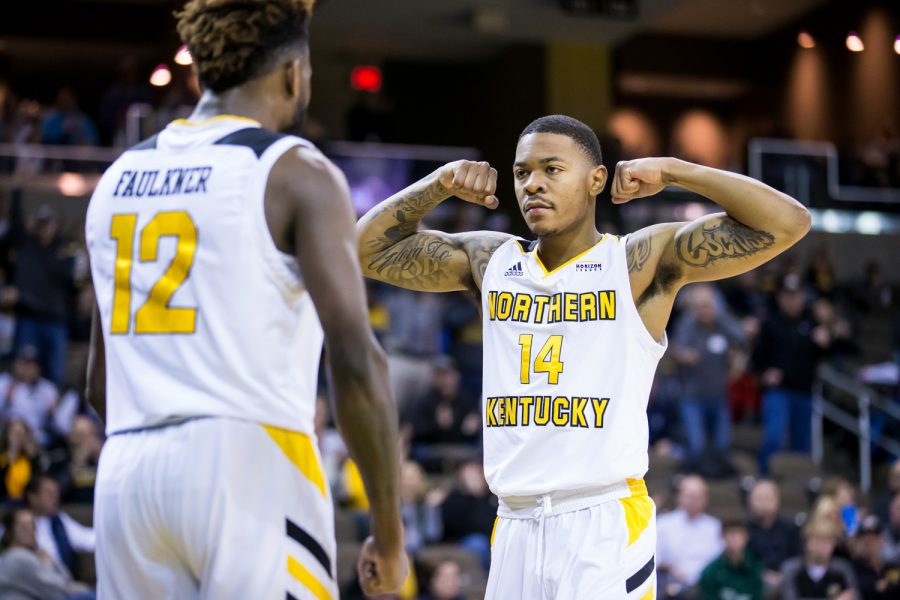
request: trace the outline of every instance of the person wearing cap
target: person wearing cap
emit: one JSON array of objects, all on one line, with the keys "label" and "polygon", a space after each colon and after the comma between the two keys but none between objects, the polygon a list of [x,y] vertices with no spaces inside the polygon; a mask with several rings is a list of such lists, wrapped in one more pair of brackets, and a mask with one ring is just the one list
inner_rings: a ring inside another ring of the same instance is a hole
[{"label": "person wearing cap", "polygon": [[883,555],[882,523],[876,515],[868,515],[862,519],[856,534],[855,547],[853,566],[858,581],[862,600],[888,600],[900,598],[900,564],[885,561]]},{"label": "person wearing cap", "polygon": [[746,524],[740,519],[727,519],[722,524],[722,536],[725,550],[702,571],[700,579],[698,600],[762,600],[764,587],[762,576],[763,566],[747,548],[749,536]]},{"label": "person wearing cap", "polygon": [[61,234],[61,222],[59,214],[48,205],[40,206],[33,216],[33,227],[26,228],[22,215],[21,199],[15,196],[11,204],[10,225],[10,239],[15,255],[15,259],[11,286],[4,290],[3,299],[14,307],[16,318],[14,349],[17,353],[24,345],[37,348],[42,371],[47,378],[58,386],[63,380],[68,340],[67,324],[75,286],[75,260],[64,243]]},{"label": "person wearing cap", "polygon": [[799,276],[792,274],[785,277],[777,296],[777,312],[763,322],[753,355],[753,364],[763,386],[762,415],[764,434],[759,454],[759,469],[762,474],[768,474],[770,456],[783,449],[790,433],[790,449],[795,452],[809,452],[811,444],[812,386],[819,360],[826,354],[831,342],[827,329],[816,324],[806,309],[806,297]]}]

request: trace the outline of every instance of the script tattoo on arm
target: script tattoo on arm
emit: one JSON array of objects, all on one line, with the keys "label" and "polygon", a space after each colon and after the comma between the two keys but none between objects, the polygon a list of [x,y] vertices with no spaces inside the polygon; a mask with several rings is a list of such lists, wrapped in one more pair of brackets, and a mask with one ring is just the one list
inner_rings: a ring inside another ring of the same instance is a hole
[{"label": "script tattoo on arm", "polygon": [[641,271],[649,258],[651,254],[651,235],[641,235],[632,243],[628,245],[626,252],[627,264],[629,273]]},{"label": "script tattoo on arm", "polygon": [[437,235],[420,233],[414,236],[404,237],[392,245],[374,254],[366,267],[382,280],[390,283],[424,289],[437,285],[449,276],[444,268],[450,260],[457,246]]},{"label": "script tattoo on arm", "polygon": [[677,258],[686,265],[703,268],[718,260],[741,258],[747,257],[772,247],[775,243],[775,237],[768,232],[754,229],[740,223],[731,218],[726,218],[710,226],[704,225],[676,238],[675,246]]}]

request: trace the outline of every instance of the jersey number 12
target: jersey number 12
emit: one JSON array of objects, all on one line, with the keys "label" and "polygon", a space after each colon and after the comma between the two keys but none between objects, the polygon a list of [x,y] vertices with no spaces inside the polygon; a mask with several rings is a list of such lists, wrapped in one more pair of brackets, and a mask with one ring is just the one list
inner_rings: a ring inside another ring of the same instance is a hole
[{"label": "jersey number 12", "polygon": [[[134,314],[134,333],[139,334],[189,334],[195,331],[197,308],[169,307],[172,296],[189,276],[197,245],[197,229],[188,213],[184,211],[159,212],[141,231],[139,243],[139,258],[141,262],[153,262],[157,260],[158,245],[162,237],[175,237],[177,241],[175,255],[167,270],[152,287],[144,304]],[[137,220],[137,214],[115,214],[112,219],[110,236],[117,244],[111,329],[111,334],[128,334],[131,323],[131,276]]]}]

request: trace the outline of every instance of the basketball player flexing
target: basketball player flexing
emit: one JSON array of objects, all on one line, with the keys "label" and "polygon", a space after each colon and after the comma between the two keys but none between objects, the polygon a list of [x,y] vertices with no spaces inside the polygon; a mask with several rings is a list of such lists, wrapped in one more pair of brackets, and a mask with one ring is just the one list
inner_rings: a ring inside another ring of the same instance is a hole
[{"label": "basketball player flexing", "polygon": [[460,161],[449,164],[373,208],[358,224],[360,257],[366,276],[417,291],[467,291],[480,296],[484,333],[483,423],[485,474],[500,503],[494,532],[487,598],[512,599],[655,598],[655,509],[642,479],[648,467],[648,429],[645,411],[655,368],[667,345],[665,330],[677,292],[687,283],[732,277],[765,263],[802,238],[810,227],[810,214],[792,198],[749,178],[668,158],[648,158],[619,163],[612,182],[613,202],[622,203],[656,194],[667,186],[679,186],[709,198],[726,211],[689,222],[657,224],[623,237],[599,233],[595,226],[595,198],[608,182],[598,140],[590,128],[575,119],[558,115],[539,118],[524,129],[517,143],[513,173],[519,207],[536,241],[530,242],[492,231],[451,234],[419,229],[424,215],[451,195],[494,209],[496,173],[487,163]]},{"label": "basketball player flexing", "polygon": [[388,388],[385,359],[370,330],[361,274],[356,257],[355,221],[346,181],[335,167],[306,140],[286,133],[298,130],[310,98],[310,63],[307,39],[312,0],[190,0],[178,15],[178,31],[190,50],[204,93],[189,120],[177,121],[124,154],[105,172],[90,202],[85,228],[98,304],[91,340],[88,395],[105,420],[109,437],[100,460],[96,494],[97,561],[101,599],[235,599],[336,598],[334,521],[328,484],[323,473],[313,431],[318,367],[324,335],[337,423],[362,474],[371,506],[373,536],[364,545],[358,569],[366,593],[388,593],[400,587],[406,571],[399,506],[396,410]]}]

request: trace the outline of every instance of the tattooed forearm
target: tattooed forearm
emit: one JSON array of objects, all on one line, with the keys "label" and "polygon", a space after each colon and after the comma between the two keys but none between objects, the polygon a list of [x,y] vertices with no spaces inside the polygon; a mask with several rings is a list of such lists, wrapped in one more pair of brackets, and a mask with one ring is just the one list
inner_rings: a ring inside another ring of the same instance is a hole
[{"label": "tattooed forearm", "polygon": [[423,216],[440,202],[448,197],[446,191],[439,186],[428,186],[423,189],[400,192],[396,197],[387,200],[380,214],[375,217],[379,222],[384,221],[385,227],[383,234],[377,241],[382,240],[388,244],[395,243],[415,233]]},{"label": "tattooed forearm", "polygon": [[627,265],[629,273],[637,272],[641,271],[649,258],[651,253],[651,236],[647,235],[643,235],[628,243],[626,250]]},{"label": "tattooed forearm", "polygon": [[425,288],[436,285],[448,276],[444,267],[451,259],[456,246],[436,236],[421,234],[400,241],[389,247],[373,255],[367,265],[368,270],[383,281],[408,287]]},{"label": "tattooed forearm", "polygon": [[730,218],[726,218],[710,226],[700,226],[676,237],[675,243],[676,255],[680,261],[694,267],[705,267],[716,260],[747,257],[772,247],[776,242],[773,235],[765,231],[753,229]]}]

